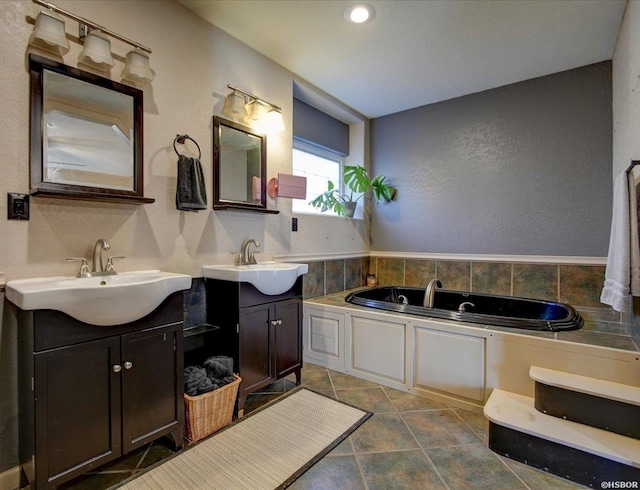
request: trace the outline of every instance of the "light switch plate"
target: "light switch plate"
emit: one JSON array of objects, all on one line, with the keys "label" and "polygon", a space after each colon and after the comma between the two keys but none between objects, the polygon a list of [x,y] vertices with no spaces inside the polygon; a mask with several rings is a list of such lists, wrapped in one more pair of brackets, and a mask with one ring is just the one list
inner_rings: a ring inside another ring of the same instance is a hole
[{"label": "light switch plate", "polygon": [[7,218],[10,220],[29,220],[29,195],[25,194],[12,193],[8,193],[7,210]]}]

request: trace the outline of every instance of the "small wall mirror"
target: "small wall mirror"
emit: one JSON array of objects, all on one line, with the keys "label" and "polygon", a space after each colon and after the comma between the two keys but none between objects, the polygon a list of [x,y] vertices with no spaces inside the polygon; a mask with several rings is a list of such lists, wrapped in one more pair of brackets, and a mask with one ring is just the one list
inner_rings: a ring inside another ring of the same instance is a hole
[{"label": "small wall mirror", "polygon": [[237,209],[252,210],[264,212],[275,212],[266,209],[266,135],[254,132],[251,128],[214,116],[213,121],[213,140],[214,198],[213,209]]},{"label": "small wall mirror", "polygon": [[31,54],[30,59],[31,91],[31,194],[55,197],[133,202],[154,202],[143,197],[142,127],[143,115],[143,91]]}]

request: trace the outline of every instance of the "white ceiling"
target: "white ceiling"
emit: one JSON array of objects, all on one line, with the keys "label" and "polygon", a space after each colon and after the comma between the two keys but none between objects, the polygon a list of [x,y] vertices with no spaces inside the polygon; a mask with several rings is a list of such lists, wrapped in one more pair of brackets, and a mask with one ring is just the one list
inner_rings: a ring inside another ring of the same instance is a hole
[{"label": "white ceiling", "polygon": [[359,1],[329,0],[178,0],[202,17],[364,115],[373,118],[424,105],[594,63],[611,59],[627,0],[367,0],[376,10],[375,20],[362,26],[344,21],[344,10]]}]

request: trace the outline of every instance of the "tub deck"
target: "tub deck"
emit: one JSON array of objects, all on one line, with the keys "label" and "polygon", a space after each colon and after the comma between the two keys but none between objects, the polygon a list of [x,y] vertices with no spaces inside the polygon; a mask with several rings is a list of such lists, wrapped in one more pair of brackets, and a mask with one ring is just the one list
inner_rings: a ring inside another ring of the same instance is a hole
[{"label": "tub deck", "polygon": [[[539,331],[468,323],[464,325],[490,330],[514,333],[516,334],[574,343],[592,345],[636,352],[640,352],[640,348],[630,336],[629,325],[619,321],[619,316],[607,308],[586,308],[574,307],[584,319],[584,325],[580,330],[556,332]],[[345,297],[350,293],[370,288],[357,288],[324,296],[305,299],[305,303],[318,304],[336,306],[363,311],[382,311],[371,308],[352,304],[345,301]],[[389,311],[385,311],[386,314],[407,316],[406,314]]]}]

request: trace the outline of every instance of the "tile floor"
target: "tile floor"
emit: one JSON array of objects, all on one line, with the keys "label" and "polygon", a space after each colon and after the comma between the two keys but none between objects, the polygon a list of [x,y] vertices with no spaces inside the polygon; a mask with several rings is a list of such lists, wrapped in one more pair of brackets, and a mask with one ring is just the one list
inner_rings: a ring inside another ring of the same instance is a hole
[{"label": "tile floor", "polygon": [[[372,417],[337,447],[309,470],[290,487],[297,490],[336,489],[344,490],[353,489],[452,489],[522,489],[581,488],[581,486],[497,455],[487,448],[487,420],[480,414],[452,407],[307,363],[303,370],[302,385],[374,413]],[[168,441],[161,439],[135,452],[72,481],[59,488],[78,490],[96,490],[108,488],[172,454]],[[287,378],[249,396],[244,410],[247,414],[295,387],[294,381]]]}]

